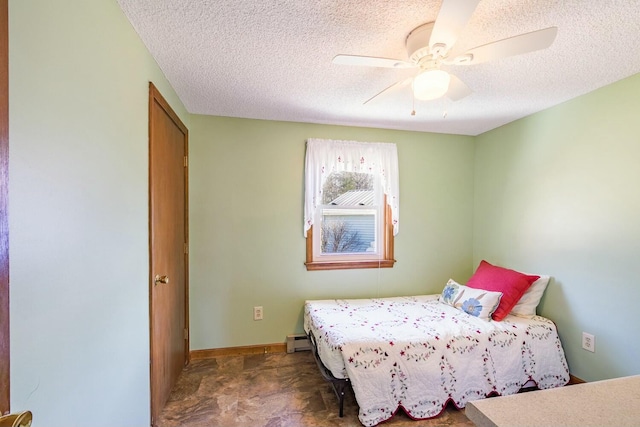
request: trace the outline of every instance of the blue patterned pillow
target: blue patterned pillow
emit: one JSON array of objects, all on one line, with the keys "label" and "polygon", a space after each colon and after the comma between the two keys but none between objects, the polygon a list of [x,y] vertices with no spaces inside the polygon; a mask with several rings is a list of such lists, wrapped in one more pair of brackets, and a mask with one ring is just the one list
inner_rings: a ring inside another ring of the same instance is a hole
[{"label": "blue patterned pillow", "polygon": [[459,284],[450,278],[439,298],[441,302],[452,306],[472,316],[478,317],[489,322],[493,313],[497,308],[500,302],[502,296],[502,292],[495,292],[472,288]]}]

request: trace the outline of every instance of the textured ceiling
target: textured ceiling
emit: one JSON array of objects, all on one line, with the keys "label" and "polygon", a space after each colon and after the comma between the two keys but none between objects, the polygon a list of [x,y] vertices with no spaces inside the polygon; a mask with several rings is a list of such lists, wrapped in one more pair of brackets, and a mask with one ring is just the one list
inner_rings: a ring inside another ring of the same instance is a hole
[{"label": "textured ceiling", "polygon": [[405,39],[413,28],[437,18],[441,0],[400,1],[384,0],[118,0],[120,6],[190,113],[209,115],[476,135],[640,72],[640,0],[482,0],[453,48],[458,54],[477,46],[523,33],[553,26],[558,27],[558,35],[548,49],[471,66],[442,66],[462,80],[474,91],[471,95],[456,102],[443,98],[432,101],[416,101],[413,107],[410,86],[364,105],[364,101],[395,82],[412,75],[412,70],[359,67],[332,64],[336,54],[360,55],[406,59]]}]

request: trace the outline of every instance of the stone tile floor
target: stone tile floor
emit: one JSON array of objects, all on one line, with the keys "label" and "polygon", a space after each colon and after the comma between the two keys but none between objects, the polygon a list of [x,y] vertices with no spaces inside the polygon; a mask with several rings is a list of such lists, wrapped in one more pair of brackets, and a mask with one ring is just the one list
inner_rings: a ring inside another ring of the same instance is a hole
[{"label": "stone tile floor", "polygon": [[[158,427],[245,426],[259,427],[330,426],[361,426],[358,417],[358,407],[351,390],[346,394],[343,418],[338,417],[338,401],[331,387],[321,376],[311,352],[304,351],[291,354],[282,353],[236,356],[226,356],[194,361],[185,368],[171,394],[166,405],[157,421]],[[381,425],[419,427],[474,426],[461,411],[450,405],[439,417],[428,420],[412,420],[400,411],[393,418]]]}]

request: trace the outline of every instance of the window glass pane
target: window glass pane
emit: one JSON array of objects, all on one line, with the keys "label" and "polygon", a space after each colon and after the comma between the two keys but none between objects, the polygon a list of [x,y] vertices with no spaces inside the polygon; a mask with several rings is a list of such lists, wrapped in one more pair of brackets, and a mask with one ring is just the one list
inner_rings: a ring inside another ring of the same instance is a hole
[{"label": "window glass pane", "polygon": [[[324,184],[323,189],[323,204],[346,205],[350,202],[357,202],[352,204],[368,203],[368,205],[373,205],[374,176],[370,174],[351,172],[330,173]],[[358,197],[363,200],[355,198]]]},{"label": "window glass pane", "polygon": [[323,209],[322,219],[321,240],[321,253],[363,253],[370,252],[375,253],[376,249],[375,243],[376,239],[376,211],[369,209],[355,209],[351,210],[329,209]]},{"label": "window glass pane", "polygon": [[323,205],[321,219],[321,254],[376,253],[376,241],[377,219],[376,199],[374,191],[374,176],[369,174],[350,172],[340,172],[329,175],[323,188]]}]

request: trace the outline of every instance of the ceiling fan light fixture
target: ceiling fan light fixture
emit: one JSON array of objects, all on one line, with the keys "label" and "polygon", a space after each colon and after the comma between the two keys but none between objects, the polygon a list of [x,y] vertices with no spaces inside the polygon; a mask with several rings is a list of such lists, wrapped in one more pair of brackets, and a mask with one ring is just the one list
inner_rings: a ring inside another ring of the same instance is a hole
[{"label": "ceiling fan light fixture", "polygon": [[437,69],[424,71],[414,78],[412,85],[415,98],[422,100],[431,100],[439,98],[445,95],[448,89],[451,78],[448,72]]}]

